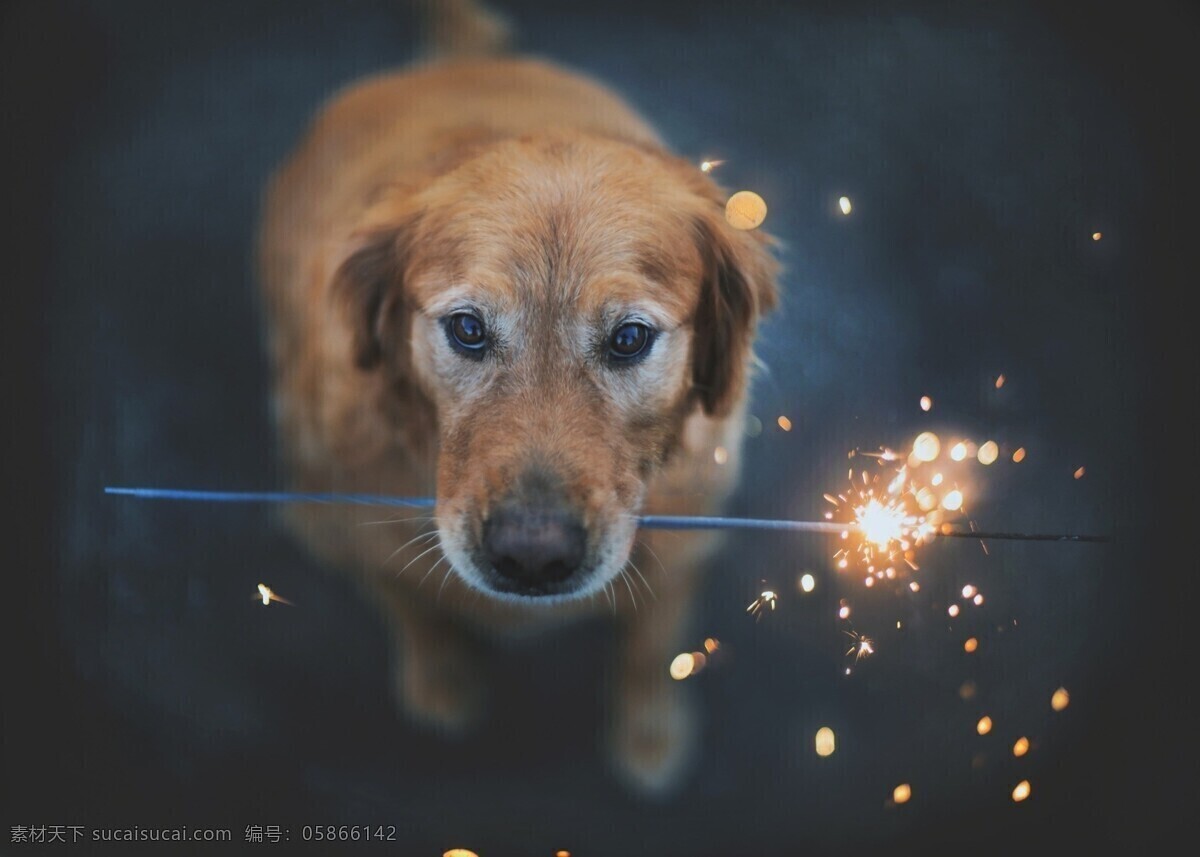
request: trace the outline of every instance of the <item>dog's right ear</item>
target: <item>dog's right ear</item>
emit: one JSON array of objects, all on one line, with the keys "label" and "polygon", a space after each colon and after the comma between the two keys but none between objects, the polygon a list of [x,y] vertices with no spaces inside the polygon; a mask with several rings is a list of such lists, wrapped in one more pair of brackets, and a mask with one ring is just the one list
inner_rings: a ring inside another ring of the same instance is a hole
[{"label": "dog's right ear", "polygon": [[407,230],[393,226],[374,228],[358,233],[353,240],[353,248],[332,276],[331,295],[350,327],[351,339],[351,355],[356,366],[363,370],[371,370],[379,366],[386,354],[393,350],[399,334],[405,330],[406,324],[402,285],[407,253]]}]

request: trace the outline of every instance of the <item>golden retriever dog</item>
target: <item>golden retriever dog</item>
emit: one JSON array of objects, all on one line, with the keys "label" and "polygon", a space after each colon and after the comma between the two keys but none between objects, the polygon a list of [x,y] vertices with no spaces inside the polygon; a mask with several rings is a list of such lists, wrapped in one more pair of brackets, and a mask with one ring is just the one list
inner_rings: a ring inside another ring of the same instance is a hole
[{"label": "golden retriever dog", "polygon": [[261,235],[261,260],[273,371],[274,405],[285,465],[293,489],[436,496],[435,512],[388,522],[378,508],[338,505],[296,507],[287,514],[296,537],[327,565],[356,574],[382,604],[396,631],[396,696],[409,713],[443,728],[465,727],[480,711],[482,675],[476,659],[479,641],[498,634],[523,634],[596,612],[614,616],[621,639],[610,742],[617,772],[650,792],[671,786],[689,757],[697,722],[682,684],[671,680],[668,667],[676,653],[697,648],[688,621],[703,562],[718,543],[715,534],[638,531],[639,514],[713,514],[736,483],[755,325],[776,300],[776,267],[765,234],[734,229],[723,219],[726,195],[698,165],[670,153],[648,122],[601,85],[543,61],[502,56],[496,20],[470,2],[446,2],[434,20],[441,44],[458,42],[459,52],[357,83],[332,99],[269,186]]}]

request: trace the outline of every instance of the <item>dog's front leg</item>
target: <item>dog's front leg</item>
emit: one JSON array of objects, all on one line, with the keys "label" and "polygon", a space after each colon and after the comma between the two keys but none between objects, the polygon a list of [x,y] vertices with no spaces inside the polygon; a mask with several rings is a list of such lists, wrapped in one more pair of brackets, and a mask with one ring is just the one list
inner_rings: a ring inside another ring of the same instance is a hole
[{"label": "dog's front leg", "polygon": [[410,603],[402,592],[388,597],[393,633],[392,664],[393,689],[398,703],[407,713],[420,722],[448,731],[460,731],[474,724],[481,712],[483,700],[483,678],[479,662],[481,655],[477,641],[445,614],[428,605]]},{"label": "dog's front leg", "polygon": [[[674,656],[690,649],[688,637],[695,593],[701,580],[691,564],[681,565],[679,559],[691,560],[703,551],[678,551],[678,546],[657,545],[653,549],[666,565],[659,575],[652,575],[654,598],[642,599],[636,611],[626,609],[623,615],[613,714],[612,733],[614,760],[618,773],[639,791],[660,795],[677,785],[693,756],[698,737],[698,715],[689,684],[671,678],[669,668]],[[641,550],[633,558],[642,570],[660,561]]]}]

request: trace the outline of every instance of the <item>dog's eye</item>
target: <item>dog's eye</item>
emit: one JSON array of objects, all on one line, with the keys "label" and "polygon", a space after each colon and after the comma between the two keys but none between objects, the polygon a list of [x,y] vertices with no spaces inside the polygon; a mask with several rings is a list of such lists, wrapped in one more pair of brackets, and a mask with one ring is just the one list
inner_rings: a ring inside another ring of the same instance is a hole
[{"label": "dog's eye", "polygon": [[478,316],[468,312],[461,312],[451,315],[446,321],[446,328],[451,344],[473,356],[478,355],[483,349],[487,342],[486,330],[483,322]]},{"label": "dog's eye", "polygon": [[612,360],[619,361],[629,361],[645,354],[653,340],[653,330],[644,324],[633,322],[619,325],[613,332],[609,341],[609,353]]}]

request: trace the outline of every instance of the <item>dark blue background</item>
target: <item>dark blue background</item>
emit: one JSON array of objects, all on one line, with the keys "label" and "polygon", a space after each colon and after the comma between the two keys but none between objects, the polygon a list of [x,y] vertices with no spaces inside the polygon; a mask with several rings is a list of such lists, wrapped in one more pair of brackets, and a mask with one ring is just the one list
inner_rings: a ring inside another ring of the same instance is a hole
[{"label": "dark blue background", "polygon": [[[1173,783],[1182,748],[1157,746],[1184,690],[1156,678],[1174,659],[1179,570],[1143,526],[1169,504],[1146,479],[1181,462],[1150,432],[1173,419],[1151,399],[1162,349],[1179,345],[1155,298],[1168,292],[1165,244],[1183,188],[1162,185],[1171,110],[1194,110],[1195,100],[1172,101],[1163,65],[1195,32],[1173,6],[1143,8],[1136,23],[1100,8],[1080,17],[1016,3],[985,9],[956,4],[507,3],[523,48],[593,74],[631,100],[685,156],[727,158],[718,179],[766,197],[769,229],[784,241],[783,307],[764,327],[753,409],[767,429],[747,442],[747,472],[731,513],[813,518],[825,510],[820,493],[842,485],[848,448],[903,443],[924,427],[1028,448],[1026,463],[994,465],[971,510],[986,528],[1107,532],[1112,546],[940,543],[925,552],[917,597],[834,576],[825,541],[740,533],[714,563],[700,630],[724,642],[725,662],[694,679],[705,706],[704,757],[686,790],[667,804],[639,803],[609,779],[600,754],[610,631],[598,622],[493,653],[492,716],[477,737],[447,742],[404,724],[389,705],[383,624],[345,580],[322,571],[274,528],[269,509],[162,505],[101,498],[105,483],[249,489],[275,485],[251,247],[261,187],[322,100],[356,77],[406,61],[417,45],[413,19],[398,3],[47,3],[10,6],[3,25],[14,272],[7,291],[33,290],[30,313],[13,326],[9,414],[38,415],[6,450],[7,467],[35,477],[12,541],[16,629],[5,735],[8,772],[5,824],[210,825],[285,824],[298,840],[302,824],[397,824],[405,854],[434,854],[458,843],[493,854],[704,855],[948,844],[982,851],[1025,842],[1143,835],[1152,786]],[[855,627],[877,638],[879,653],[846,679],[837,598],[853,598]],[[968,581],[986,592],[987,606],[948,623],[944,607]],[[779,610],[756,625],[742,611],[763,580],[782,594]],[[298,605],[264,609],[250,598],[262,579]],[[821,724],[837,730],[838,753],[818,760],[811,738]],[[1060,683],[1072,690],[1072,707],[1055,716],[1047,702]],[[801,598],[794,581],[802,569],[818,574],[818,591]],[[886,808],[893,785],[912,782],[912,803]],[[1035,795],[1018,807],[1008,793],[1027,776]],[[1019,761],[1008,750],[1022,733],[1035,750]],[[997,723],[986,739],[973,732],[983,712]],[[1195,393],[1191,363],[1174,399]],[[971,633],[983,641],[974,657],[960,649]],[[855,202],[850,218],[836,212],[841,193]],[[979,693],[964,703],[957,690],[969,678]],[[795,421],[790,434],[773,427],[779,413]]]}]

